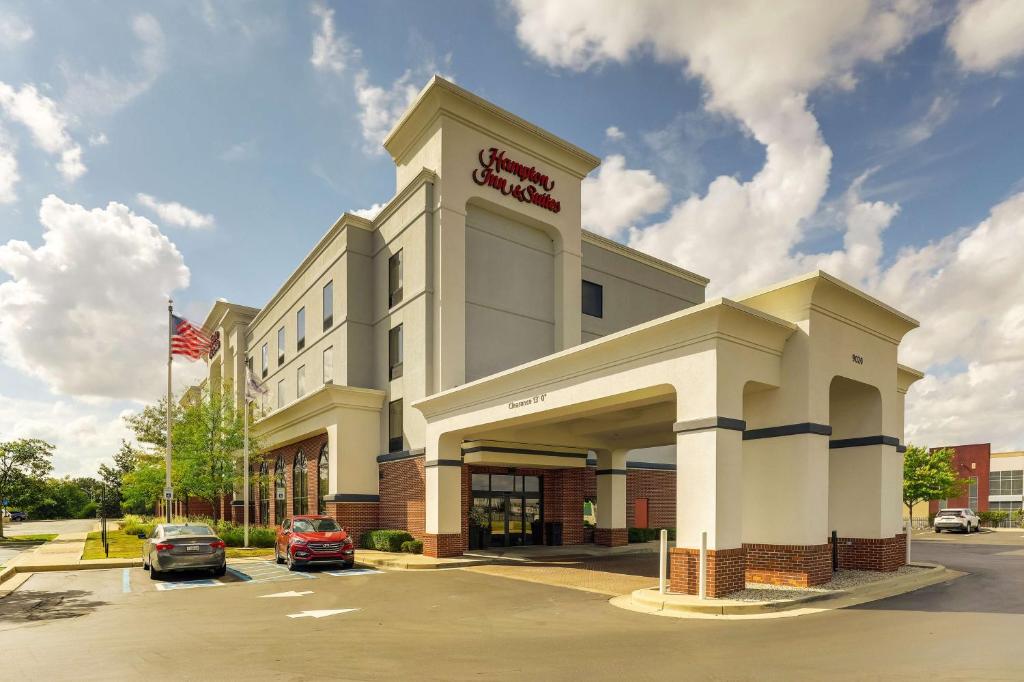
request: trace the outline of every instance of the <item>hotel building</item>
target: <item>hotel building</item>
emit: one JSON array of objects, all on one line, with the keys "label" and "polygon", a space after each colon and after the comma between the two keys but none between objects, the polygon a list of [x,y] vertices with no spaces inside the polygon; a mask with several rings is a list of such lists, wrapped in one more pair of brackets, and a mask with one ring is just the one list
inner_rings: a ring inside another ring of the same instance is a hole
[{"label": "hotel building", "polygon": [[[330,228],[266,305],[258,309],[220,301],[204,321],[221,343],[209,362],[209,387],[231,386],[240,402],[246,367],[269,389],[254,425],[268,456],[259,464],[273,481],[252,487],[252,518],[272,525],[288,515],[322,510],[357,534],[372,528],[407,528],[433,557],[456,556],[479,544],[516,545],[550,542],[623,545],[631,526],[675,527],[671,588],[694,593],[701,533],[707,533],[709,595],[741,590],[745,579],[805,585],[828,581],[832,566],[831,532],[838,532],[840,566],[893,571],[905,561],[901,506],[904,394],[922,374],[897,363],[897,346],[916,321],[824,272],[815,272],[735,300],[704,298],[709,279],[581,229],[581,181],[599,165],[599,158],[440,78],[433,78],[383,142],[396,167],[396,193],[373,220],[346,213]],[[470,519],[484,519],[489,537],[472,531]],[[585,524],[584,508],[594,510],[595,529]],[[241,519],[240,493],[230,513]]]}]

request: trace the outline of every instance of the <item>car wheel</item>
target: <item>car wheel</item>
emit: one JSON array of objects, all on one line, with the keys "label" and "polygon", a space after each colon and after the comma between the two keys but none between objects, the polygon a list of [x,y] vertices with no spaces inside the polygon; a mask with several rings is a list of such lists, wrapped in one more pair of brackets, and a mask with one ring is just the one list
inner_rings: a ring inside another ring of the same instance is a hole
[{"label": "car wheel", "polygon": [[354,561],[347,561],[342,563],[342,568],[345,569],[352,569],[354,565]]},{"label": "car wheel", "polygon": [[284,563],[284,559],[280,555],[279,551],[279,547],[275,543],[274,555],[275,561],[278,565]]},{"label": "car wheel", "polygon": [[934,532],[937,534],[941,533],[941,529],[939,528],[934,528]]},{"label": "car wheel", "polygon": [[142,557],[142,567],[144,571],[148,571],[150,568],[150,566],[148,562],[148,558],[145,554]]},{"label": "car wheel", "polygon": [[289,571],[293,571],[297,570],[297,566],[294,560],[290,551],[286,551],[285,559],[285,563]]},{"label": "car wheel", "polygon": [[151,580],[157,580],[161,578],[161,574],[156,568],[151,565],[149,573]]},{"label": "car wheel", "polygon": [[216,577],[221,577],[225,576],[226,572],[226,563],[213,570],[213,575]]}]

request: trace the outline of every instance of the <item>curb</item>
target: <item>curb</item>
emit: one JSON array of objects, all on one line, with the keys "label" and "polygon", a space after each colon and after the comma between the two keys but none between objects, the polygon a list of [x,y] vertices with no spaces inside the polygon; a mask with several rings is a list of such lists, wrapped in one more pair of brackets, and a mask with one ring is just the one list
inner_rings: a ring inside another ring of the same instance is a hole
[{"label": "curb", "polygon": [[436,570],[460,568],[471,566],[484,565],[492,562],[485,560],[469,560],[456,563],[424,562],[410,563],[400,558],[392,559],[378,558],[360,559],[358,553],[354,562],[359,566],[374,568],[384,568],[404,570]]},{"label": "curb", "polygon": [[846,590],[812,594],[794,599],[757,603],[741,603],[735,602],[726,604],[673,602],[673,595],[661,595],[653,588],[635,591],[631,594],[613,598],[610,603],[617,607],[642,613],[680,618],[729,617],[748,619],[803,615],[828,610],[842,608],[899,595],[966,575],[961,572],[950,570],[941,565],[922,562],[915,562],[910,565],[927,567],[931,569],[920,574],[877,581]]}]

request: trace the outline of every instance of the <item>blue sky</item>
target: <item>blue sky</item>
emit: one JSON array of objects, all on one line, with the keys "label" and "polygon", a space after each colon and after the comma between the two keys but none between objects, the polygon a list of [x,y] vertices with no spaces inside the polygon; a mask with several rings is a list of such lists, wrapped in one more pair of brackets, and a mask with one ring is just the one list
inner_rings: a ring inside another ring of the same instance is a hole
[{"label": "blue sky", "polygon": [[[5,2],[0,12],[0,153],[0,270],[0,440],[29,434],[58,442],[58,472],[87,473],[118,447],[121,414],[160,392],[161,298],[171,289],[181,311],[199,320],[217,297],[260,307],[340,214],[387,201],[395,191],[393,165],[378,143],[410,98],[436,72],[605,159],[583,191],[591,228],[712,277],[714,294],[734,295],[813,267],[830,269],[920,318],[925,327],[909,336],[906,359],[933,374],[911,395],[907,435],[929,444],[992,440],[998,448],[1024,448],[1024,434],[1006,422],[1024,414],[1016,381],[1024,377],[1020,266],[977,267],[993,259],[1017,259],[1024,216],[1022,150],[1024,15],[1013,2],[789,4],[720,7],[653,0],[620,15],[615,3],[581,8],[561,3],[431,3],[429,12],[409,2]],[[736,239],[749,240],[747,252],[735,254]]]}]

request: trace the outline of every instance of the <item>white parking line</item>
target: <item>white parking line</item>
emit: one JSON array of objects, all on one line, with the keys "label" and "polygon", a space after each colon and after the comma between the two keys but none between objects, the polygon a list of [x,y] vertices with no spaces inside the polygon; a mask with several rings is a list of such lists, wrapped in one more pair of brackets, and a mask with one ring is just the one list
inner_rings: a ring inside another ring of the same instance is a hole
[{"label": "white parking line", "polygon": [[162,582],[155,585],[156,590],[161,591],[221,586],[225,584],[213,579],[197,579],[193,580],[168,582]]},{"label": "white parking line", "polygon": [[385,572],[380,570],[363,568],[364,569],[350,569],[340,570],[322,571],[323,574],[332,576],[341,577],[360,575],[380,574]]}]

